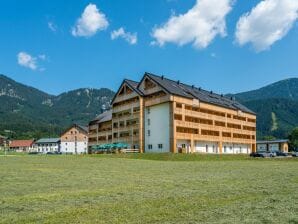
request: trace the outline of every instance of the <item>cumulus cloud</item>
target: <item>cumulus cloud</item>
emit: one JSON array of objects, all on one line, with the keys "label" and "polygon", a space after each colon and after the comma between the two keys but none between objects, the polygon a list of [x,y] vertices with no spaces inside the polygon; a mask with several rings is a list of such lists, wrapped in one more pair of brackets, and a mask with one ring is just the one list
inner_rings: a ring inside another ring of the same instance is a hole
[{"label": "cumulus cloud", "polygon": [[117,30],[112,31],[111,34],[111,39],[114,40],[120,38],[122,38],[130,44],[132,45],[136,44],[138,39],[137,37],[137,33],[131,34],[133,33],[128,32],[127,33],[123,27],[122,27]]},{"label": "cumulus cloud", "polygon": [[36,70],[37,68],[37,59],[29,54],[25,52],[19,52],[17,56],[18,64],[21,66],[29,68],[33,70]]},{"label": "cumulus cloud", "polygon": [[94,35],[99,31],[104,30],[109,26],[109,23],[105,15],[101,12],[100,11],[95,4],[89,4],[84,10],[84,11],[81,16],[77,21],[75,25],[72,29],[72,35],[76,37],[90,37]]},{"label": "cumulus cloud", "polygon": [[277,41],[281,39],[286,36],[289,31],[293,26],[298,17],[298,0],[265,0],[261,2],[248,13],[244,14],[239,20],[237,24],[236,31],[236,40],[239,45],[244,45],[250,43],[252,44],[256,51],[262,51],[268,49]]},{"label": "cumulus cloud", "polygon": [[46,69],[41,67],[40,67],[38,62],[44,61],[48,60],[46,55],[45,54],[41,54],[36,57],[33,56],[28,53],[22,51],[17,54],[17,61],[19,65],[30,69],[33,70],[43,71]]},{"label": "cumulus cloud", "polygon": [[225,19],[228,14],[232,9],[232,5],[235,0],[197,0],[195,6],[186,13],[178,16],[174,15],[170,17],[166,23],[160,27],[154,28],[152,35],[155,39],[151,44],[156,44],[162,46],[168,42],[177,44],[181,46],[186,44],[191,43],[197,48],[206,48],[218,34],[222,37],[226,36],[226,23]]}]

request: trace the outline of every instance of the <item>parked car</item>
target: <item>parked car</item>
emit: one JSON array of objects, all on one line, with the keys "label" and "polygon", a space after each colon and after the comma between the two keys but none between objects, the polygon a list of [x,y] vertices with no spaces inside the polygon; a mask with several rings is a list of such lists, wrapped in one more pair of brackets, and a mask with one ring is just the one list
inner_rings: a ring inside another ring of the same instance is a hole
[{"label": "parked car", "polygon": [[293,153],[292,151],[292,155],[291,153],[292,157],[298,157],[298,151],[294,151]]},{"label": "parked car", "polygon": [[254,152],[256,153],[251,153],[250,156],[253,157],[257,157],[266,158],[275,157],[276,155],[275,153],[271,152]]},{"label": "parked car", "polygon": [[55,153],[53,152],[47,152],[46,155],[55,155]]},{"label": "parked car", "polygon": [[276,156],[283,157],[287,157],[288,155],[288,153],[280,152],[282,151],[277,151],[276,154]]},{"label": "parked car", "polygon": [[38,152],[30,152],[27,154],[32,155],[36,155],[40,153]]},{"label": "parked car", "polygon": [[53,152],[47,152],[46,155],[61,155],[63,153],[59,152],[55,152],[57,151]]}]

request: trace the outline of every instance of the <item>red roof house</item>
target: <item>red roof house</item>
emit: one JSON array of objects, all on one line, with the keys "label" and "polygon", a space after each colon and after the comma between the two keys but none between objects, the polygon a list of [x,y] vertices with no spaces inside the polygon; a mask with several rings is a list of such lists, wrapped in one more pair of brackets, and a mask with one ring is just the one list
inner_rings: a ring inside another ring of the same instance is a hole
[{"label": "red roof house", "polygon": [[33,146],[34,142],[34,140],[14,140],[10,143],[9,148],[12,150],[19,152],[27,152],[31,150]]}]

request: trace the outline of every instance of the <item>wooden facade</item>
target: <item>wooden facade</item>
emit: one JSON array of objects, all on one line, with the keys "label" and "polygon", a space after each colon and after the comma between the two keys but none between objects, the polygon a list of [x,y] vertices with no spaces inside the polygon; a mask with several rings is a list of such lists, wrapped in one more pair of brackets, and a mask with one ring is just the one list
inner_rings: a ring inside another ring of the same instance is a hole
[{"label": "wooden facade", "polygon": [[[226,106],[204,101],[196,97],[189,97],[190,94],[183,96],[184,92],[175,94],[170,88],[177,88],[181,85],[178,81],[175,86],[172,81],[165,84],[160,83],[145,74],[141,82],[139,83],[125,80],[120,87],[112,103],[112,118],[103,122],[99,120],[91,122],[89,128],[89,145],[121,142],[129,144],[131,148],[137,149],[141,152],[146,152],[145,141],[146,136],[145,131],[145,111],[157,105],[167,105],[169,113],[168,112],[169,126],[169,151],[175,153],[181,152],[178,146],[178,142],[185,141],[189,145],[188,150],[182,149],[182,151],[191,153],[196,152],[195,145],[199,142],[214,142],[218,147],[216,153],[223,153],[226,144],[240,144],[247,145],[251,151],[256,151],[256,116],[253,112],[227,107]],[[152,130],[155,132],[159,132],[163,130]],[[232,100],[230,100],[231,105],[234,105]],[[168,87],[171,83],[174,87]],[[211,99],[213,93],[209,93]],[[182,86],[182,90],[187,89]],[[216,98],[220,98],[217,94]],[[227,101],[222,95],[221,97]]]}]

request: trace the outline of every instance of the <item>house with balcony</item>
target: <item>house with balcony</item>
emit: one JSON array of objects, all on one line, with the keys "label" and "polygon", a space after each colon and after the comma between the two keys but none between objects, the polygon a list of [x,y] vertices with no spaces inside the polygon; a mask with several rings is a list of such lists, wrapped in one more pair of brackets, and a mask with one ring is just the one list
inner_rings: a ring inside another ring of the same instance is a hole
[{"label": "house with balcony", "polygon": [[90,122],[89,127],[89,146],[108,143],[123,143],[127,145],[132,149],[137,149],[142,152],[202,153],[227,154],[246,154],[256,151],[256,114],[252,111],[232,98],[227,97],[221,94],[217,94],[212,91],[203,90],[202,88],[169,79],[164,76],[160,76],[149,73],[145,73],[139,82],[125,79],[120,86],[112,102],[112,109],[98,116],[98,118]]}]

